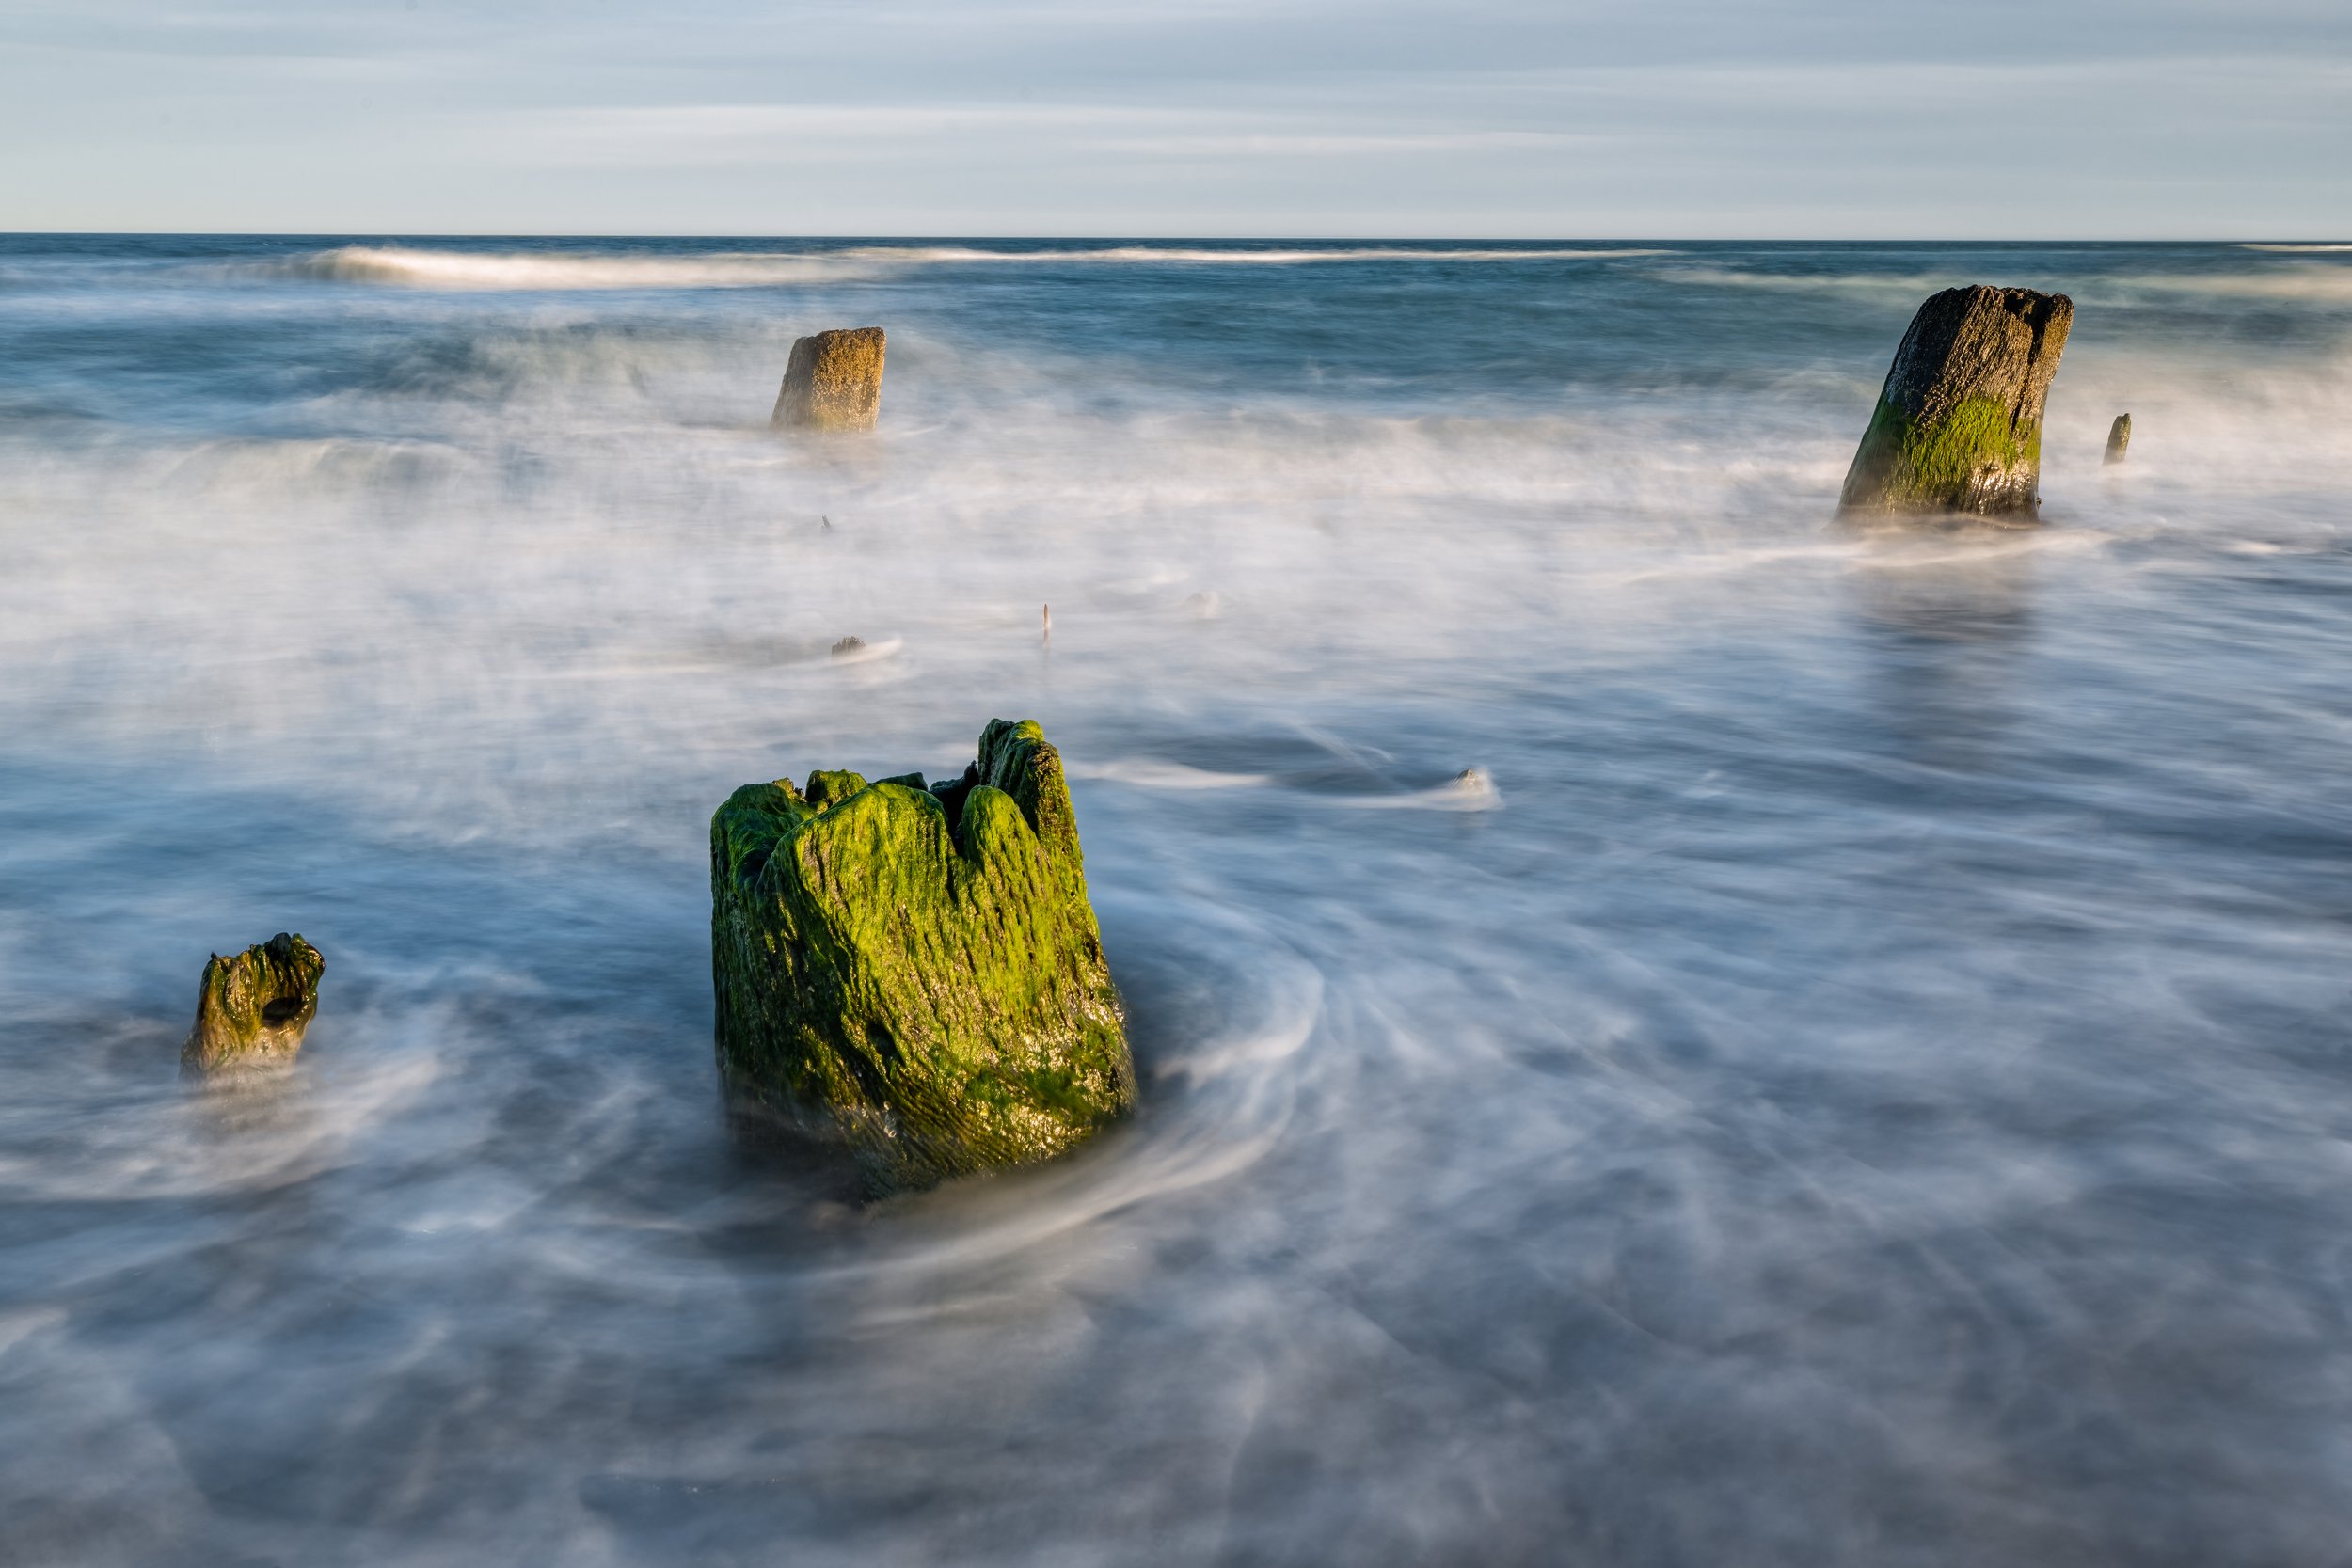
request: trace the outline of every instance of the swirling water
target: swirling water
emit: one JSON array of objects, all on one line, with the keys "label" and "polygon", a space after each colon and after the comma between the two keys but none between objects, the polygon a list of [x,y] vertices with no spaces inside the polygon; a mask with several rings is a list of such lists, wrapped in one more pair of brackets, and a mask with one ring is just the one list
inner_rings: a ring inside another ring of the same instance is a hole
[{"label": "swirling water", "polygon": [[[0,1563],[2340,1563],[2352,1530],[2352,254],[2236,246],[941,245],[13,237],[0,262]],[[710,1064],[706,820],[735,784],[825,766],[949,771],[995,715],[1039,718],[1069,756],[1104,940],[1132,1007],[1147,1104],[1135,1123],[1061,1165],[867,1207],[821,1163],[730,1139]],[[1896,339],[1925,293],[1970,279],[2068,290],[2079,315],[2052,400],[2039,531],[1847,531],[1827,514]],[[266,1092],[192,1094],[175,1069],[203,958],[284,928],[327,954],[326,996],[299,1069]],[[794,443],[764,428],[792,336],[870,321],[892,331],[882,430],[864,441]],[[2107,420],[2130,410],[2130,461],[2101,467]]]}]

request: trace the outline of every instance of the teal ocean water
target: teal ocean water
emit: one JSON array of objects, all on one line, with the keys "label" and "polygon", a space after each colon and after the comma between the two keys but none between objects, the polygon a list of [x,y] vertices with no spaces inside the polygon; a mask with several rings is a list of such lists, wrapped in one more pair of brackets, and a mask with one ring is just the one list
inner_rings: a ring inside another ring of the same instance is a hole
[{"label": "teal ocean water", "polygon": [[[2339,1563],[2352,1517],[2352,250],[2343,246],[837,242],[7,236],[0,264],[0,1563],[1973,1565]],[[1038,718],[1067,756],[1105,944],[1135,1017],[1143,1114],[1071,1162],[871,1207],[803,1160],[731,1140],[712,1069],[706,825],[735,785],[824,767],[949,772],[991,717]],[[1830,514],[1889,356],[1922,297],[1963,281],[2064,290],[2078,311],[2049,407],[2040,530],[1851,531]],[[316,942],[330,967],[300,1069],[268,1094],[195,1095],[176,1071],[204,958],[285,929]],[[796,334],[875,323],[891,332],[882,427],[870,439],[796,443],[766,424]],[[2130,411],[2130,460],[2102,467],[2109,420]]]}]

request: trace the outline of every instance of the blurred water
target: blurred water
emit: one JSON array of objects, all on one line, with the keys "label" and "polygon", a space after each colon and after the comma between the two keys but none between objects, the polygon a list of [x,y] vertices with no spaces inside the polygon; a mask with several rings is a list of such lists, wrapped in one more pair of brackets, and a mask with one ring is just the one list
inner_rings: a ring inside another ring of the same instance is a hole
[{"label": "blurred water", "polygon": [[[5,238],[0,240],[0,1563],[2334,1563],[2352,1536],[2352,1067],[2344,1043],[2352,927],[2352,254],[2231,246],[886,245]],[[1104,939],[1135,1015],[1145,1113],[1066,1164],[866,1209],[820,1164],[728,1141],[710,1065],[706,821],[735,784],[820,767],[949,771],[992,716],[1039,718],[1069,758]],[[1827,515],[1895,341],[1925,293],[1971,279],[2068,290],[2079,315],[2050,408],[2041,531],[1851,534]],[[330,963],[302,1068],[270,1093],[192,1095],[175,1070],[203,958],[289,928]],[[812,447],[764,428],[793,336],[872,322],[892,332],[881,433]],[[2100,467],[2108,420],[2131,410],[2131,462]]]}]

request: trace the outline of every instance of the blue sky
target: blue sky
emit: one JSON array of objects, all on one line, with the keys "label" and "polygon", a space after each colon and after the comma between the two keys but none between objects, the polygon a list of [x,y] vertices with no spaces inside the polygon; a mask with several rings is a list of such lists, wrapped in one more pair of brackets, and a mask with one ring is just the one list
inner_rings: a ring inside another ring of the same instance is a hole
[{"label": "blue sky", "polygon": [[1878,0],[1343,3],[1339,0],[821,0],[516,3],[472,0],[0,0],[0,229],[406,232],[1778,237],[2340,237],[2352,229],[2352,4],[2345,0],[1926,5]]}]

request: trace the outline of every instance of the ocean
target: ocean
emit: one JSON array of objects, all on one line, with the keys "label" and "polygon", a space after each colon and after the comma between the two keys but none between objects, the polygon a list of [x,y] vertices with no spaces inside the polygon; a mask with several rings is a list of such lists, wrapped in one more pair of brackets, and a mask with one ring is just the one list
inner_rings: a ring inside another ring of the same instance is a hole
[{"label": "ocean", "polygon": [[[2337,1564],[2352,1511],[2352,246],[843,241],[16,236],[0,242],[0,1564]],[[824,768],[952,773],[993,717],[1038,719],[1067,758],[1104,942],[1131,1014],[1141,1112],[1072,1160],[878,1204],[845,1194],[829,1164],[731,1132],[713,1069],[707,824],[735,786]],[[1835,497],[1899,338],[1927,293],[1967,281],[2065,291],[2077,316],[2049,404],[2039,529],[1849,528]],[[285,929],[326,955],[322,1007],[293,1074],[245,1093],[199,1094],[177,1071],[203,961]],[[793,440],[767,427],[794,336],[868,324],[890,332],[881,428],[868,438]],[[2129,460],[2102,466],[2110,419],[2131,412]]]}]

